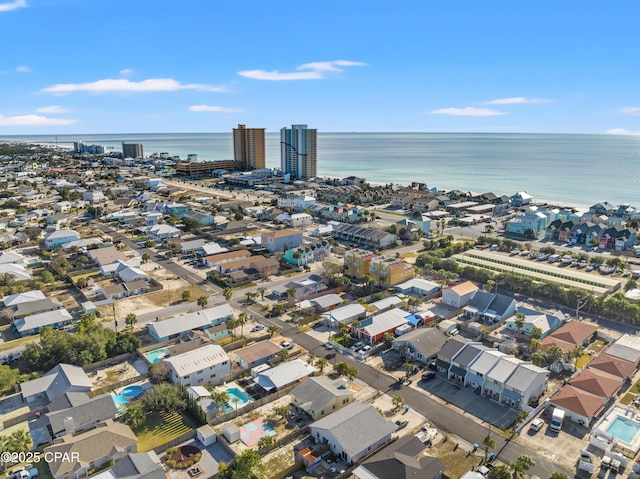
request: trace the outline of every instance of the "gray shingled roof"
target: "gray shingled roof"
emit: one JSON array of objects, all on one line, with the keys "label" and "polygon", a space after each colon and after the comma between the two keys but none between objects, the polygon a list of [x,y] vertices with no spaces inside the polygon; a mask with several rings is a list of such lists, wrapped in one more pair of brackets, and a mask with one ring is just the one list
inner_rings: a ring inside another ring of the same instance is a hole
[{"label": "gray shingled roof", "polygon": [[112,397],[110,394],[104,394],[93,398],[89,401],[81,405],[62,410],[46,413],[54,434],[59,434],[65,430],[64,419],[71,417],[76,428],[92,423],[103,421],[110,419],[114,419],[118,412]]},{"label": "gray shingled roof", "polygon": [[353,394],[346,386],[348,384],[344,378],[339,378],[335,380],[331,379],[326,376],[320,376],[318,377],[312,377],[308,379],[291,391],[291,395],[295,397],[300,403],[302,408],[306,411],[317,411],[326,405],[335,397],[346,395]]},{"label": "gray shingled roof", "polygon": [[394,423],[383,418],[377,410],[372,406],[354,402],[341,409],[311,424],[311,428],[331,431],[336,440],[347,454],[352,457],[356,455],[395,431],[396,427]]},{"label": "gray shingled roof", "polygon": [[453,357],[469,342],[466,338],[453,338],[448,341],[443,346],[438,354],[438,358],[448,362],[450,362]]},{"label": "gray shingled roof", "polygon": [[114,476],[118,479],[166,479],[164,472],[159,464],[158,456],[152,451],[144,453],[132,453],[127,456],[116,463],[112,470]]},{"label": "gray shingled roof", "polygon": [[430,358],[436,355],[441,350],[447,339],[447,337],[443,332],[436,328],[421,328],[402,335],[393,341],[394,344],[399,343],[406,343],[410,344],[411,348],[419,353],[426,358]]},{"label": "gray shingled roof", "polygon": [[469,365],[480,353],[488,348],[486,346],[476,343],[471,344],[467,344],[459,353],[454,359],[455,363],[466,369]]}]

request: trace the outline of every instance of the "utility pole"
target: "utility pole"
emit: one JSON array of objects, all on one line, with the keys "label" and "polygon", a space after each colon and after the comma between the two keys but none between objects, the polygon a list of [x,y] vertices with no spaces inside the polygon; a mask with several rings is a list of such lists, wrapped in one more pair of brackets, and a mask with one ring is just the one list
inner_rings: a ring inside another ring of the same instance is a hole
[{"label": "utility pole", "polygon": [[117,322],[116,313],[115,304],[116,303],[112,302],[113,315],[115,328],[115,332],[117,333],[118,324]]},{"label": "utility pole", "polygon": [[[576,308],[576,320],[579,320],[579,311],[585,306],[586,306],[591,298],[591,296],[587,294],[588,295],[581,299],[577,299]],[[581,303],[581,301],[585,301]]]}]

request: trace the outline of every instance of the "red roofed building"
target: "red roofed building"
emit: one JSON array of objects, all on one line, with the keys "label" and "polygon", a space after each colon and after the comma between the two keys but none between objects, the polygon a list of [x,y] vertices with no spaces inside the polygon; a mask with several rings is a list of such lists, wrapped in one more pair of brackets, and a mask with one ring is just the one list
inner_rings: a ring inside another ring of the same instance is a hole
[{"label": "red roofed building", "polygon": [[596,369],[605,372],[623,379],[630,378],[635,373],[636,369],[635,364],[625,360],[611,356],[605,353],[602,353],[592,360],[587,365],[589,369]]},{"label": "red roofed building", "polygon": [[563,387],[549,399],[550,404],[566,411],[566,419],[586,426],[590,424],[593,419],[603,412],[607,403],[607,398],[599,396],[569,384]]},{"label": "red roofed building", "polygon": [[602,397],[612,397],[619,391],[622,384],[622,379],[597,369],[588,368],[583,370],[572,379],[569,384]]},{"label": "red roofed building", "polygon": [[542,340],[542,348],[545,352],[550,346],[555,345],[561,348],[565,353],[572,349],[578,344],[585,346],[591,342],[593,335],[597,330],[598,326],[594,324],[580,321],[571,321],[566,323],[551,334],[546,337]]}]

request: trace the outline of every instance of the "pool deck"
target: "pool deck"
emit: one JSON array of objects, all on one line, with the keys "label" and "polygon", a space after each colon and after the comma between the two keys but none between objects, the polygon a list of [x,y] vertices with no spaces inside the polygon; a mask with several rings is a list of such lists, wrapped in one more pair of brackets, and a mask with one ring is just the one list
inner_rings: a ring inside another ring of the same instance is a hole
[{"label": "pool deck", "polygon": [[[608,433],[617,438],[620,445],[636,453],[640,450],[640,411],[633,406],[625,407],[615,406],[608,415],[603,418],[601,422],[597,425],[597,429]],[[627,442],[608,431],[608,430],[618,417],[624,418],[635,423],[638,427],[638,429],[630,443]]]}]

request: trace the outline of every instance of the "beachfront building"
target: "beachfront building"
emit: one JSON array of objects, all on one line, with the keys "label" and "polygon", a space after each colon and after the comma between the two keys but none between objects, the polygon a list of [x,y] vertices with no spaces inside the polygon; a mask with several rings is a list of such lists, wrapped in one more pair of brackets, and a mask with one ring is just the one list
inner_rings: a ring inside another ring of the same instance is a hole
[{"label": "beachfront building", "polygon": [[281,168],[284,175],[290,175],[290,179],[296,180],[313,178],[317,176],[317,129],[308,129],[306,124],[297,124],[289,128],[282,128],[280,137],[281,155]]},{"label": "beachfront building", "polygon": [[234,161],[240,165],[240,169],[244,171],[262,169],[266,167],[265,145],[265,128],[248,128],[243,124],[238,124],[238,127],[233,129]]},{"label": "beachfront building", "polygon": [[266,248],[271,253],[279,251],[285,251],[289,249],[299,247],[303,243],[302,230],[292,229],[286,229],[282,230],[279,230],[262,233],[261,238],[262,246]]}]

